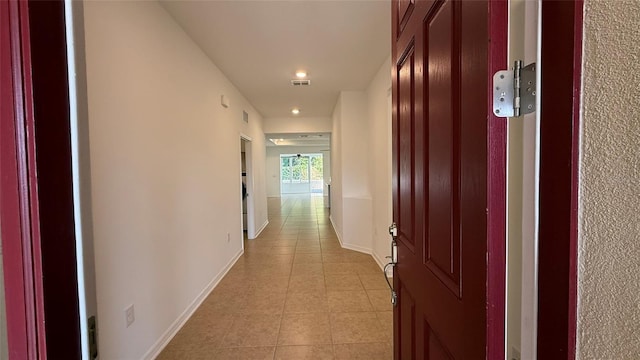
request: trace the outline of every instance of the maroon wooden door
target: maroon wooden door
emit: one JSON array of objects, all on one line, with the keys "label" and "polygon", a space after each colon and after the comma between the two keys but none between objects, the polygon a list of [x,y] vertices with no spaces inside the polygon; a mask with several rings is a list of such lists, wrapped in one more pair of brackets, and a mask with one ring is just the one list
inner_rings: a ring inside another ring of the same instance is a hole
[{"label": "maroon wooden door", "polygon": [[398,228],[398,263],[395,269],[394,286],[398,294],[398,303],[394,311],[394,355],[396,359],[463,359],[504,358],[504,209],[505,129],[504,120],[493,118],[488,104],[492,68],[506,66],[506,2],[477,1],[430,1],[394,0],[392,11],[394,76],[393,81],[393,150],[394,220]]},{"label": "maroon wooden door", "polygon": [[23,1],[0,1],[0,175],[0,217],[4,281],[5,307],[6,320],[8,355],[9,359],[46,359],[46,347],[44,336],[39,336],[45,332],[41,252],[38,222],[37,181],[33,151],[35,146],[32,105],[31,71],[29,61],[28,3]]}]

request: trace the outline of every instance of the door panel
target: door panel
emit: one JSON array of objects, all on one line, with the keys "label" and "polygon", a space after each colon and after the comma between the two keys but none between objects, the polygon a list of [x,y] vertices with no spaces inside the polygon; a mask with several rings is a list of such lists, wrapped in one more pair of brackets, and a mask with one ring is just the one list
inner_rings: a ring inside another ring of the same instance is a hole
[{"label": "door panel", "polygon": [[399,91],[402,100],[399,109],[399,116],[398,129],[399,133],[404,135],[399,138],[399,156],[398,161],[400,170],[399,173],[399,185],[398,208],[403,221],[398,228],[400,241],[403,241],[412,251],[414,247],[414,202],[415,196],[413,179],[415,174],[414,163],[415,130],[414,132],[415,122],[414,109],[411,102],[414,98],[414,62],[413,41],[405,51],[405,56],[398,68]]},{"label": "door panel", "polygon": [[404,286],[400,285],[399,293],[400,305],[399,313],[401,321],[400,336],[400,354],[406,358],[415,358],[415,337],[417,333],[415,326],[415,301],[411,295]]},{"label": "door panel", "polygon": [[465,1],[442,1],[417,1],[412,5],[394,1],[392,19],[400,19],[393,23],[393,58],[394,62],[393,95],[393,166],[394,220],[398,228],[398,263],[394,272],[394,284],[398,293],[398,304],[394,311],[394,355],[396,359],[465,359],[500,358],[500,351],[487,352],[488,311],[494,298],[488,298],[488,244],[492,241],[487,234],[490,216],[489,201],[491,197],[489,177],[493,159],[488,155],[491,113],[488,106],[489,90],[489,46],[498,46],[489,42],[489,20],[492,3],[475,0]]},{"label": "door panel", "polygon": [[425,343],[426,344],[424,357],[425,359],[442,360],[451,360],[455,359],[452,356],[447,350],[443,343],[438,338],[429,326],[425,320],[425,332],[426,336]]},{"label": "door panel", "polygon": [[428,71],[427,79],[428,89],[428,209],[428,232],[425,263],[437,278],[459,297],[460,273],[460,252],[459,235],[458,192],[458,169],[459,165],[458,150],[459,96],[457,92],[459,73],[457,66],[457,54],[453,51],[460,45],[453,42],[454,18],[454,4],[447,1],[429,15],[425,22],[427,29],[426,59]]},{"label": "door panel", "polygon": [[404,29],[409,19],[415,3],[415,0],[398,0],[398,15],[397,19],[399,28]]}]

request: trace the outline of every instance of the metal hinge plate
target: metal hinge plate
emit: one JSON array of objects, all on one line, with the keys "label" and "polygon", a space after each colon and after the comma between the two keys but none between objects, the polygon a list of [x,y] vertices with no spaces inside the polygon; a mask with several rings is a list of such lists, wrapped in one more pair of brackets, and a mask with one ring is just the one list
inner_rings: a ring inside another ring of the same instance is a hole
[{"label": "metal hinge plate", "polygon": [[96,316],[92,316],[88,319],[89,343],[89,351],[90,359],[96,359],[98,355],[97,333],[96,322]]},{"label": "metal hinge plate", "polygon": [[522,61],[516,61],[513,70],[503,70],[495,73],[493,79],[493,108],[494,114],[498,117],[517,117],[521,115],[530,113],[536,111],[536,66],[535,62],[522,68]]}]

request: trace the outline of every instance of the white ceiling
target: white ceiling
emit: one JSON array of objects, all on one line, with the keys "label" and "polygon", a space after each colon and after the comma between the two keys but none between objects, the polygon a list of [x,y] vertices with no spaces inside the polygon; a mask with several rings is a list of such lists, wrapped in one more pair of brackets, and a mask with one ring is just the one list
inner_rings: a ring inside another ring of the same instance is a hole
[{"label": "white ceiling", "polygon": [[[190,36],[264,117],[290,117],[292,107],[299,107],[303,117],[331,117],[340,90],[364,90],[386,58],[390,55],[390,0],[304,0],[282,1],[261,0],[247,1],[171,1],[161,0],[162,4]],[[310,87],[291,86],[290,81],[298,69],[307,70],[311,83]]]}]

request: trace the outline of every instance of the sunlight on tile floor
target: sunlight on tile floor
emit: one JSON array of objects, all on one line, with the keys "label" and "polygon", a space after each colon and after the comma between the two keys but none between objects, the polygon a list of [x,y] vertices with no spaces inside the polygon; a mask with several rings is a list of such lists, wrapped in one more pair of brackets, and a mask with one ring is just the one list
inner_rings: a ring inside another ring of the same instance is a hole
[{"label": "sunlight on tile floor", "polygon": [[159,356],[157,360],[198,359],[368,359],[392,359],[392,309],[389,299],[389,292],[380,268],[371,256],[342,248],[330,224],[323,197],[304,195],[268,198],[269,224],[257,239],[245,241],[245,252],[205,301]]}]

